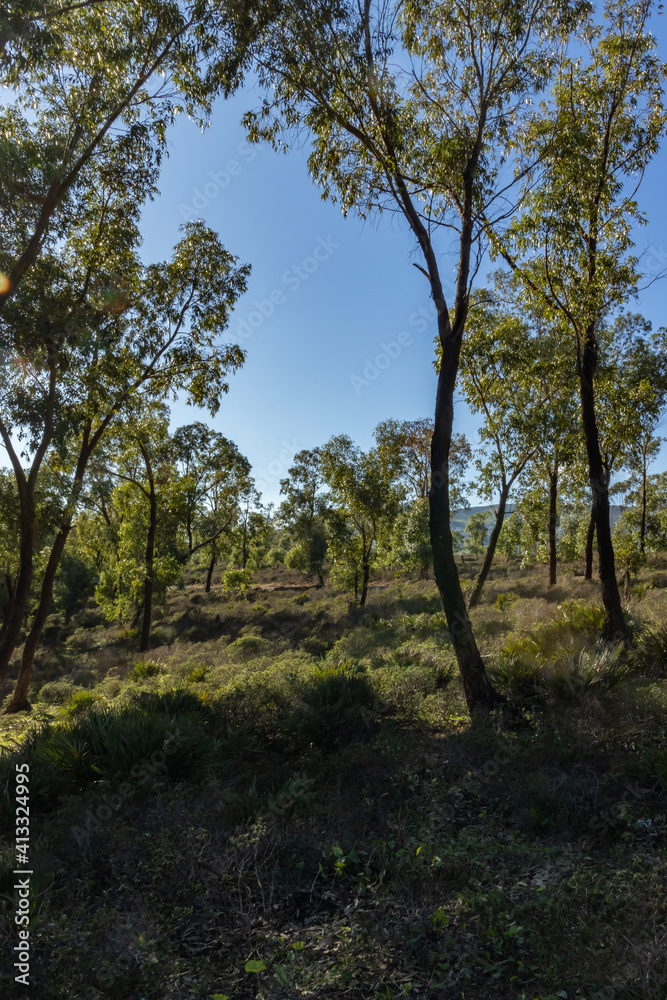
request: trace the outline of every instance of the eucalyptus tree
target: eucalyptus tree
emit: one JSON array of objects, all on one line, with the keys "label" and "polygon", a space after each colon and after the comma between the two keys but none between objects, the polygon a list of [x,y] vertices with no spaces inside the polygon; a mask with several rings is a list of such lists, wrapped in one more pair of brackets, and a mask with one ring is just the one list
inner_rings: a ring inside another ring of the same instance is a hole
[{"label": "eucalyptus tree", "polygon": [[[434,421],[427,418],[401,421],[391,418],[380,423],[373,432],[378,447],[392,454],[399,465],[401,478],[407,498],[411,496],[418,500],[425,500],[429,497],[431,476],[431,446],[434,430]],[[467,507],[467,494],[464,476],[472,455],[471,447],[464,434],[453,432],[449,451],[449,492],[451,512]]]},{"label": "eucalyptus tree", "polygon": [[494,247],[512,267],[528,298],[536,300],[546,313],[567,324],[575,343],[575,372],[577,377],[597,540],[600,582],[608,635],[627,636],[617,581],[610,524],[609,479],[601,452],[596,387],[600,325],[606,314],[622,305],[637,288],[641,278],[638,258],[634,254],[632,226],[644,220],[635,197],[646,167],[656,152],[666,123],[662,94],[666,69],[656,55],[656,40],[647,27],[653,4],[648,0],[630,4],[624,0],[605,0],[605,24],[597,25],[591,20],[582,33],[576,54],[562,58],[555,84],[523,138],[522,147],[538,164],[526,179],[526,196],[521,212],[503,234],[495,230]]},{"label": "eucalyptus tree", "polygon": [[[456,379],[471,286],[480,261],[478,253],[487,215],[508,213],[513,179],[505,168],[511,141],[532,114],[528,98],[547,84],[560,38],[570,29],[579,4],[540,0],[460,0],[449,2],[412,0],[400,5],[388,0],[364,0],[363,4],[337,0],[296,1],[282,8],[271,32],[261,33],[257,47],[258,78],[267,91],[262,107],[246,116],[250,139],[285,147],[290,130],[311,132],[313,140],[308,164],[312,178],[322,187],[323,197],[339,202],[344,214],[354,210],[363,217],[386,210],[401,213],[421,254],[429,291],[435,305],[443,358],[437,389],[431,456],[430,527],[435,576],[455,648],[470,709],[485,712],[501,699],[489,683],[474,637],[457,572],[450,523],[449,466]],[[440,251],[450,249],[453,237],[456,277],[452,287],[441,274]]]},{"label": "eucalyptus tree", "polygon": [[[34,301],[40,303],[40,338],[27,355],[24,340],[33,336],[34,314],[23,308],[22,297],[30,292],[33,279],[42,273],[43,260],[5,310],[2,328],[16,360],[3,366],[0,405],[0,431],[21,493],[25,493],[27,515],[21,525],[21,570],[10,613],[10,624],[0,645],[0,679],[18,640],[30,590],[34,541],[34,489],[39,467],[48,451],[50,466],[61,479],[63,500],[56,534],[42,579],[38,607],[26,640],[16,691],[7,712],[28,706],[26,695],[35,652],[50,607],[56,571],[80,501],[86,469],[105,432],[142,398],[162,400],[182,391],[190,402],[215,413],[228,386],[228,377],[245,359],[241,348],[218,341],[238,296],[245,291],[249,269],[223,248],[217,235],[200,223],[188,223],[170,261],[142,267],[133,259],[120,288],[112,266],[119,255],[117,230],[104,231],[110,238],[90,244],[92,262],[73,248],[66,289],[61,299],[58,290],[41,298],[41,288],[35,289]],[[13,441],[24,439],[24,451],[33,456],[27,474]]]},{"label": "eucalyptus tree", "polygon": [[379,538],[388,533],[400,508],[401,492],[398,483],[400,468],[387,452],[377,446],[365,452],[353,444],[348,435],[333,436],[321,450],[321,467],[330,492],[330,501],[334,514],[330,535],[334,558],[354,567],[355,595],[360,588],[359,605],[365,607],[371,571]]},{"label": "eucalyptus tree", "polygon": [[221,434],[201,422],[197,422],[176,429],[173,436],[174,455],[181,476],[184,493],[184,506],[185,526],[189,557],[201,553],[208,561],[205,592],[210,592],[213,572],[219,558],[224,536],[232,531],[238,520],[241,502],[250,485],[250,463],[239,451],[236,445]]},{"label": "eucalyptus tree", "polygon": [[497,496],[496,513],[482,565],[468,600],[468,608],[476,607],[493,560],[500,535],[511,490],[536,452],[534,437],[536,425],[549,403],[542,387],[534,382],[535,344],[527,324],[512,314],[501,309],[489,293],[482,290],[472,302],[468,319],[466,336],[461,350],[461,384],[464,396],[472,412],[481,414],[483,418],[480,434],[482,452],[477,461],[477,491],[484,499],[493,500]]},{"label": "eucalyptus tree", "polygon": [[44,251],[54,253],[96,190],[101,173],[110,184],[123,182],[128,200],[143,201],[155,192],[156,173],[166,151],[168,130],[178,112],[185,112],[204,127],[216,95],[228,96],[239,84],[248,58],[248,42],[271,15],[272,3],[210,3],[205,0],[144,0],[140,3],[67,3],[58,8],[40,2],[17,5],[0,20],[0,81],[11,99],[0,111],[0,151],[3,179],[0,201],[4,237],[0,251],[0,312]]},{"label": "eucalyptus tree", "polygon": [[183,555],[178,550],[178,531],[185,520],[187,504],[187,485],[180,476],[176,461],[176,450],[168,429],[168,408],[151,401],[148,405],[133,407],[123,422],[116,425],[107,439],[105,449],[110,460],[108,471],[117,484],[111,496],[111,505],[118,523],[118,558],[103,569],[97,591],[98,598],[110,616],[122,619],[132,614],[141,619],[139,651],[146,651],[149,647],[154,596],[163,596],[168,584],[175,582],[182,570]]},{"label": "eucalyptus tree", "polygon": [[321,462],[321,448],[299,451],[294,457],[293,464],[288,470],[288,476],[280,481],[280,493],[286,495],[278,510],[278,518],[281,525],[289,534],[291,544],[285,560],[287,566],[311,575],[317,575],[320,585],[324,585],[323,568],[327,553],[326,522],[328,507],[325,492],[325,479]]}]

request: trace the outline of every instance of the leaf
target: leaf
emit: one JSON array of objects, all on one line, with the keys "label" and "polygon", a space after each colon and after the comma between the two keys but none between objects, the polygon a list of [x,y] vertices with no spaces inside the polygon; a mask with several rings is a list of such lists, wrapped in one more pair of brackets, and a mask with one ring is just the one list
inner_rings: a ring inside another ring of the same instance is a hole
[{"label": "leaf", "polygon": [[246,963],[245,967],[245,971],[258,974],[266,969],[265,963],[260,960],[251,960]]}]

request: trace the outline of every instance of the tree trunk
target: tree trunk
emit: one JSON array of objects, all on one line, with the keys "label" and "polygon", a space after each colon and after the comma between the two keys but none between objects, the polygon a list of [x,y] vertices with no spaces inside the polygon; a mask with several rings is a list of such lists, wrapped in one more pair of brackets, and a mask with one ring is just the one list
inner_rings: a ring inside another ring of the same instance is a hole
[{"label": "tree trunk", "polygon": [[630,600],[631,594],[631,574],[630,567],[626,565],[624,573],[624,598],[626,602]]},{"label": "tree trunk", "polygon": [[647,464],[644,460],[642,472],[642,486],[641,509],[641,515],[639,533],[639,551],[642,557],[645,555],[645,542],[646,526],[647,504]]},{"label": "tree trunk", "polygon": [[[471,716],[480,713],[487,716],[492,707],[507,700],[491,686],[475,640],[457,570],[450,521],[449,474],[449,455],[451,444],[454,409],[453,402],[460,350],[460,337],[455,339],[450,329],[441,339],[443,353],[437,387],[434,428],[431,446],[431,489],[429,498],[430,520],[430,534],[433,556],[434,575],[447,620],[451,639],[461,673],[466,700]],[[439,327],[443,326],[443,315],[439,309]]]},{"label": "tree trunk", "polygon": [[557,499],[558,474],[557,467],[554,467],[554,472],[549,471],[549,483],[550,487],[549,498],[549,522],[548,529],[549,551],[549,586],[555,586],[557,582]]},{"label": "tree trunk", "polygon": [[12,656],[19,640],[28,605],[33,576],[34,522],[35,518],[34,503],[30,497],[22,507],[21,514],[19,560],[19,569],[6,619],[0,646],[0,686],[3,682]]},{"label": "tree trunk", "polygon": [[365,605],[367,596],[370,572],[370,566],[368,561],[364,561],[362,565],[363,574],[362,581],[362,589],[359,604],[362,609]]},{"label": "tree trunk", "polygon": [[157,502],[154,477],[149,453],[141,440],[138,444],[144,460],[149,487],[148,491],[149,503],[149,524],[146,543],[143,611],[139,651],[144,653],[148,648],[150,636],[152,613],[152,604],[154,584],[154,554],[157,525]]},{"label": "tree trunk", "polygon": [[145,564],[144,603],[139,652],[145,652],[148,648],[150,636],[152,612],[152,604],[154,584],[154,553],[157,523],[157,504],[154,479],[147,453],[143,453],[147,468],[147,477],[149,482],[150,516],[146,547]]},{"label": "tree trunk", "polygon": [[592,580],[593,554],[593,543],[595,535],[595,518],[592,508],[587,529],[585,548],[585,569],[584,576],[585,580]]},{"label": "tree trunk", "polygon": [[217,556],[213,554],[208,568],[207,575],[205,591],[207,593],[209,593],[211,589],[212,577],[215,566],[217,562]]},{"label": "tree trunk", "polygon": [[582,416],[588,459],[590,480],[593,497],[592,512],[596,530],[602,600],[606,618],[604,631],[607,639],[626,640],[627,634],[616,574],[611,532],[608,476],[602,461],[595,410],[594,386],[593,382],[597,359],[597,342],[593,323],[587,330],[580,375],[580,387]]},{"label": "tree trunk", "polygon": [[478,606],[484,584],[488,575],[494,556],[504,519],[510,488],[509,484],[503,484],[501,491],[494,525],[490,535],[482,566],[468,600],[468,610]]},{"label": "tree trunk", "polygon": [[7,714],[30,710],[31,706],[27,698],[36,651],[39,645],[42,632],[51,608],[55,577],[70,529],[70,525],[63,525],[60,530],[52,548],[43,578],[38,606],[24,647],[21,664],[15,689],[5,712]]}]

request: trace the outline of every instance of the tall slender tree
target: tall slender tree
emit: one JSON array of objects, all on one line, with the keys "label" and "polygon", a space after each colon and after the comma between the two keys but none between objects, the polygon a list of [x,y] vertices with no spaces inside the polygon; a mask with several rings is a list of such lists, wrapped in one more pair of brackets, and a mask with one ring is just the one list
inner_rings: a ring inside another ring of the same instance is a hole
[{"label": "tall slender tree", "polygon": [[[314,138],[308,168],[326,197],[364,216],[386,209],[401,213],[422,256],[422,266],[436,309],[443,359],[438,382],[431,452],[430,526],[435,575],[460,668],[469,709],[485,713],[501,699],[490,683],[473,633],[457,571],[450,522],[449,468],[456,380],[471,287],[480,260],[476,253],[488,213],[507,214],[512,184],[505,167],[510,144],[531,113],[528,98],[547,84],[561,35],[569,29],[578,5],[540,0],[456,0],[452,3],[419,0],[400,7],[389,0],[366,0],[358,4],[337,0],[298,1],[284,6],[272,32],[260,35],[257,60],[259,79],[268,92],[261,109],[246,116],[250,138],[284,146],[290,129],[306,127]],[[450,235],[456,233],[456,278],[451,292],[441,273],[437,240]]]},{"label": "tall slender tree", "polygon": [[635,197],[646,167],[656,152],[667,120],[661,100],[666,69],[656,55],[656,41],[648,29],[652,0],[629,4],[626,0],[606,0],[604,26],[590,22],[581,36],[582,52],[563,58],[553,90],[524,136],[523,147],[540,164],[529,175],[522,212],[503,234],[489,221],[495,248],[511,266],[529,298],[536,299],[541,307],[568,326],[576,346],[576,371],[597,541],[602,599],[605,607],[607,635],[623,639],[626,630],[616,575],[610,520],[609,479],[600,445],[599,409],[596,403],[596,378],[600,346],[600,325],[609,311],[623,304],[640,282],[639,261],[633,254],[632,225],[643,220]]}]

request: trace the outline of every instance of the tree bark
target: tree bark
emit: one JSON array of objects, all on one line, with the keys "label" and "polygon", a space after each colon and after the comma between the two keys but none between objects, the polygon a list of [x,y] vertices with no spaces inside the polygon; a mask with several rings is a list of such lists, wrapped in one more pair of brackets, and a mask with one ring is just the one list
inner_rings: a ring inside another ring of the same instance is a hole
[{"label": "tree bark", "polygon": [[642,471],[642,485],[641,508],[641,515],[639,533],[639,551],[642,557],[645,555],[645,539],[646,529],[647,507],[647,468],[646,455],[644,455]]},{"label": "tree bark", "polygon": [[20,546],[19,551],[19,569],[0,642],[0,686],[3,682],[12,656],[19,640],[29,600],[33,576],[33,555],[35,532],[34,528],[35,514],[33,497],[29,496],[21,507]]},{"label": "tree bark", "polygon": [[212,577],[215,566],[217,562],[217,556],[213,554],[208,568],[207,575],[205,590],[206,593],[209,593],[211,589]]},{"label": "tree bark", "polygon": [[[471,716],[478,714],[486,715],[495,706],[506,700],[490,683],[475,640],[457,570],[450,523],[449,462],[454,411],[453,401],[460,350],[460,337],[454,337],[450,334],[442,337],[443,355],[438,380],[435,411],[435,424],[431,447],[431,490],[429,498],[430,518],[430,535],[433,552],[434,575],[447,620],[452,643],[461,673],[466,700]],[[439,328],[444,319],[439,315]]]},{"label": "tree bark", "polygon": [[28,711],[32,708],[27,698],[35,655],[40,642],[42,632],[51,608],[55,577],[71,526],[67,524],[61,527],[50,553],[43,579],[37,610],[25,643],[17,681],[11,700],[5,710],[5,714],[11,714],[21,711]]},{"label": "tree bark", "polygon": [[157,525],[157,502],[153,472],[148,453],[144,447],[140,445],[145,464],[149,486],[150,513],[149,518],[149,527],[147,536],[145,560],[144,603],[139,652],[145,652],[148,648],[150,636],[152,612],[152,604],[154,585],[154,554]]},{"label": "tree bark", "polygon": [[468,610],[478,606],[484,584],[488,575],[495,553],[504,520],[510,488],[510,484],[503,484],[501,491],[494,525],[490,535],[482,566],[468,600]]},{"label": "tree bark", "polygon": [[548,529],[549,551],[549,586],[555,586],[557,581],[557,502],[558,472],[556,466],[553,472],[549,471],[549,522]]},{"label": "tree bark", "polygon": [[585,580],[592,580],[593,552],[593,543],[595,536],[595,518],[592,507],[587,530],[585,548],[585,567],[584,576]]},{"label": "tree bark", "polygon": [[368,561],[364,561],[362,567],[362,589],[359,604],[362,609],[365,605],[367,596],[370,572],[370,566]]},{"label": "tree bark", "polygon": [[604,468],[599,443],[599,438],[595,410],[594,377],[597,360],[597,345],[594,323],[587,329],[580,374],[580,390],[582,417],[588,459],[590,480],[593,497],[592,513],[596,528],[601,594],[606,616],[604,631],[607,639],[626,640],[627,634],[616,574],[614,554],[611,534],[608,473]]}]

